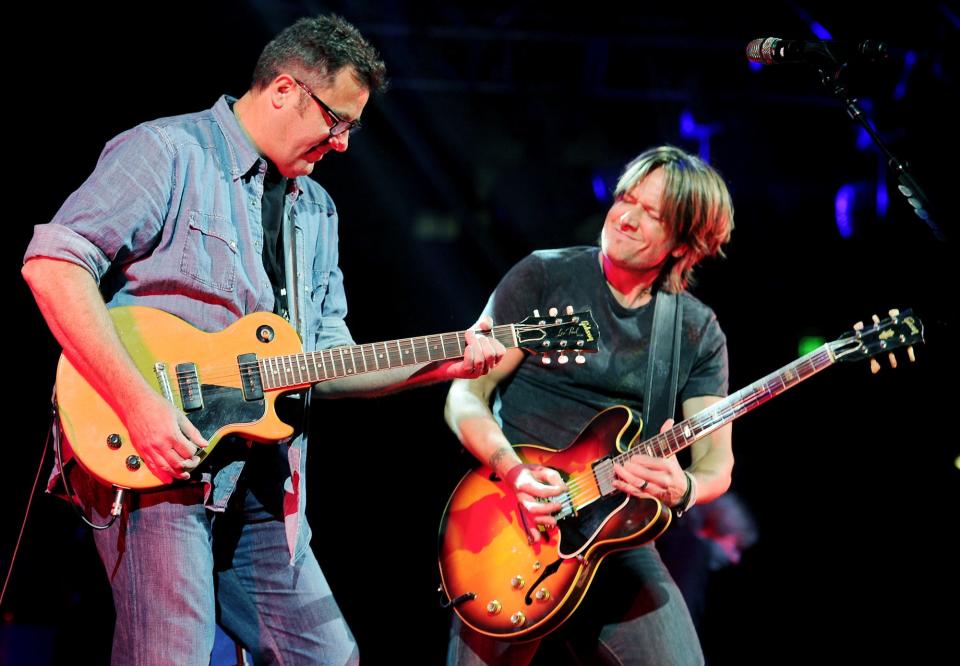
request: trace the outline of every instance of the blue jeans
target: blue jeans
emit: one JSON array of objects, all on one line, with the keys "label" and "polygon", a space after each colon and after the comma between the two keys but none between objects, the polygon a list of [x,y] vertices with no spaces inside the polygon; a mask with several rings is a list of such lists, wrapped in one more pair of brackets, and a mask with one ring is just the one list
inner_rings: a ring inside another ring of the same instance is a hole
[{"label": "blue jeans", "polygon": [[701,666],[704,660],[698,637],[681,594],[652,545],[608,555],[603,562],[584,600],[572,616],[558,629],[541,640],[521,643],[509,643],[492,639],[472,631],[455,616],[451,628],[447,657],[447,664],[492,664],[516,666],[529,664],[534,658],[543,663],[626,664],[657,666]]},{"label": "blue jeans", "polygon": [[[276,447],[253,447],[268,453],[251,455],[225,513],[215,513],[203,508],[203,486],[194,484],[156,492],[128,494],[123,514],[110,529],[95,532],[95,542],[112,588],[116,614],[112,663],[151,666],[185,665],[208,666],[217,623],[253,656],[255,664],[358,664],[358,648],[314,556],[310,549],[291,566],[281,509],[285,460],[276,458]],[[105,523],[113,491],[89,478],[81,469],[74,469],[69,476],[96,523]]]}]

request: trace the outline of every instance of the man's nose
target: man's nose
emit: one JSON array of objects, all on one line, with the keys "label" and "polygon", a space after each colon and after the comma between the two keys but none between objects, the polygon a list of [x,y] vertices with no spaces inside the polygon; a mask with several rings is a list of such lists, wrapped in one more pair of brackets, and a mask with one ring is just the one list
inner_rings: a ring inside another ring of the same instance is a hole
[{"label": "man's nose", "polygon": [[338,152],[343,152],[347,150],[349,141],[349,131],[330,137],[329,142],[333,149]]}]

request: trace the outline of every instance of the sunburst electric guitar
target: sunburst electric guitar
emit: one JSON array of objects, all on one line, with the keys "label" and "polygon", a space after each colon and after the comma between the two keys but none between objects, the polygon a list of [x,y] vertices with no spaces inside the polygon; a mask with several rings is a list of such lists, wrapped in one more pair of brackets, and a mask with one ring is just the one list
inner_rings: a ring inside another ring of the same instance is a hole
[{"label": "sunburst electric guitar", "polygon": [[[226,435],[238,435],[260,442],[279,442],[293,435],[293,428],[278,418],[274,403],[281,394],[306,388],[318,382],[421,363],[460,358],[466,345],[464,332],[457,332],[335,348],[304,353],[297,333],[285,319],[270,313],[252,313],[217,333],[202,332],[173,315],[151,308],[130,305],[109,311],[123,344],[139,370],[155,390],[183,411],[210,444],[201,452],[205,458]],[[62,431],[79,463],[101,482],[121,488],[143,490],[165,485],[142,461],[114,407],[79,373],[65,356],[61,356],[57,374],[56,396]],[[507,348],[518,348],[538,354],[560,353],[559,362],[585,360],[581,354],[598,350],[598,331],[589,311],[574,313],[568,308],[568,314],[546,318],[531,316],[519,323],[495,326],[490,333]]]},{"label": "sunburst electric guitar", "polygon": [[568,448],[558,451],[527,445],[515,447],[522,461],[558,469],[569,490],[553,500],[561,503],[557,528],[541,529],[541,540],[531,544],[513,492],[486,466],[468,473],[458,485],[446,507],[440,527],[439,564],[444,592],[461,620],[479,633],[502,640],[524,641],[539,638],[557,628],[574,612],[584,597],[604,556],[615,551],[639,546],[662,535],[671,521],[671,511],[655,499],[629,496],[613,488],[614,466],[638,451],[652,456],[668,457],[770,399],[838,361],[863,359],[923,340],[922,322],[910,312],[891,311],[890,317],[867,328],[858,327],[669,429],[637,444],[642,426],[626,406],[613,406],[596,415]]}]

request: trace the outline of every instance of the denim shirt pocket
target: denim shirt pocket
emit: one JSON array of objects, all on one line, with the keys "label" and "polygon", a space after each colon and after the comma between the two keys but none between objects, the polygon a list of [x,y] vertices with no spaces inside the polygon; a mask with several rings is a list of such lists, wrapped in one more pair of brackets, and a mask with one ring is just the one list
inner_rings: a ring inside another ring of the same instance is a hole
[{"label": "denim shirt pocket", "polygon": [[207,214],[196,211],[189,211],[187,232],[184,237],[182,258],[180,268],[181,272],[210,287],[222,291],[233,292],[236,286],[238,256],[237,235],[235,228],[226,217]]}]

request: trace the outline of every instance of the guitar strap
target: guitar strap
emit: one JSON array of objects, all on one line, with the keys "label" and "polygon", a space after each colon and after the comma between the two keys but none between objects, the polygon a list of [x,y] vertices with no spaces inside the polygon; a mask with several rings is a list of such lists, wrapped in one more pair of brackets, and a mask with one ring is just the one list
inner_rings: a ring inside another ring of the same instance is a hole
[{"label": "guitar strap", "polygon": [[[301,240],[297,235],[297,230],[292,220],[291,210],[286,210],[282,217],[284,241],[284,258],[286,274],[287,315],[288,319],[298,333],[305,349],[308,332],[302,314],[301,294],[298,285],[299,266],[298,261],[298,246]],[[306,434],[309,429],[309,419],[311,390],[306,390],[301,393],[303,400],[302,432]]]},{"label": "guitar strap", "polygon": [[301,319],[300,295],[298,287],[298,265],[296,229],[292,221],[290,211],[285,211],[282,215],[282,225],[284,244],[285,283],[286,299],[286,307],[289,320],[301,337],[302,342],[306,339],[303,323]]},{"label": "guitar strap", "polygon": [[669,418],[673,418],[675,414],[681,340],[682,305],[679,295],[658,290],[655,299],[652,329],[650,339],[646,389],[643,399],[643,430],[644,440],[658,433],[661,426]]}]

